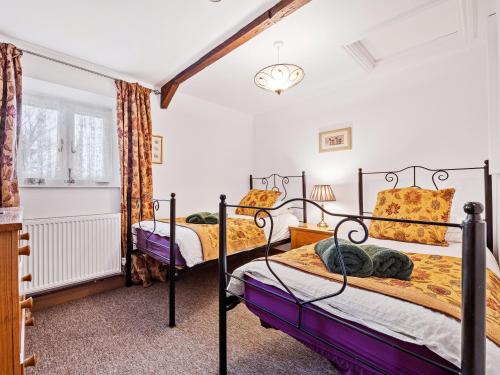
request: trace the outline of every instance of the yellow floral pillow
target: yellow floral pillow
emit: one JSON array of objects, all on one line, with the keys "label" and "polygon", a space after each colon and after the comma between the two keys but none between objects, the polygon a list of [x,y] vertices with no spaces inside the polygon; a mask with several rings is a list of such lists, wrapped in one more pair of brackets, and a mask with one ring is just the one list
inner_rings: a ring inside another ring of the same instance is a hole
[{"label": "yellow floral pillow", "polygon": [[[281,192],[273,190],[267,190],[251,189],[246,195],[240,202],[239,205],[245,206],[262,207],[271,208],[276,202],[281,194]],[[254,216],[257,210],[248,208],[242,208],[238,207],[235,212],[236,214],[243,215]]]},{"label": "yellow floral pillow", "polygon": [[[373,212],[373,216],[381,217],[427,221],[448,222],[450,212],[455,189],[452,188],[440,190],[428,190],[416,188],[399,188],[380,191],[377,196],[377,201]],[[443,226],[438,226],[414,224],[380,221],[372,220],[369,229],[369,235],[374,238],[384,239],[444,246],[448,246],[445,237],[448,228]]]}]

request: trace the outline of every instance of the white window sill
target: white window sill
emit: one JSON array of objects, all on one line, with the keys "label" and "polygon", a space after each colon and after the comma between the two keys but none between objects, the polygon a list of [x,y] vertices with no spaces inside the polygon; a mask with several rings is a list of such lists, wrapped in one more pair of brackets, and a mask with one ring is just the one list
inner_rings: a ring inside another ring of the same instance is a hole
[{"label": "white window sill", "polygon": [[119,185],[110,183],[105,185],[106,184],[101,185],[91,184],[87,185],[83,184],[39,184],[41,185],[35,184],[22,184],[18,186],[21,188],[39,188],[43,189],[52,188],[68,188],[73,189],[77,188],[96,189],[107,189],[111,188],[114,189],[118,189],[122,187]]}]

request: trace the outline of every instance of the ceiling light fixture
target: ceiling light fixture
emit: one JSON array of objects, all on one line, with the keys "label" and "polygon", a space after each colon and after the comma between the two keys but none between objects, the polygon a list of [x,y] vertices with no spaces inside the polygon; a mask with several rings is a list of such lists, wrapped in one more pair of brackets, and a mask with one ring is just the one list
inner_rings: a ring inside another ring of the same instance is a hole
[{"label": "ceiling light fixture", "polygon": [[254,81],[257,86],[263,89],[275,92],[279,95],[285,90],[295,86],[303,80],[305,73],[302,68],[294,64],[286,64],[280,63],[279,58],[280,47],[281,49],[284,43],[281,41],[277,41],[273,44],[277,51],[278,60],[277,64],[271,65],[261,69],[254,77]]}]

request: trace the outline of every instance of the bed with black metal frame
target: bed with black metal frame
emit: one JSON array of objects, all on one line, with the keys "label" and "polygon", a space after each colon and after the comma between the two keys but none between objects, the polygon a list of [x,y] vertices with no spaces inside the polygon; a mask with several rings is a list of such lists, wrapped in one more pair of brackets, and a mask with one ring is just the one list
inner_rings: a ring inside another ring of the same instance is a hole
[{"label": "bed with black metal frame", "polygon": [[[326,214],[340,219],[334,230],[334,241],[338,245],[337,230],[347,222],[358,224],[362,231],[351,230],[348,235],[349,239],[356,244],[364,243],[368,237],[368,230],[364,220],[400,222],[410,224],[422,224],[458,228],[462,230],[462,275],[461,366],[458,368],[425,347],[399,340],[359,324],[340,318],[317,307],[313,303],[340,295],[347,286],[345,267],[342,261],[343,281],[335,292],[315,299],[301,300],[284,283],[270,265],[268,244],[264,260],[267,268],[282,288],[273,287],[246,276],[239,277],[227,271],[225,220],[221,220],[219,238],[219,374],[227,374],[227,312],[243,301],[252,312],[258,316],[264,326],[278,329],[292,336],[331,360],[328,355],[329,351],[346,356],[374,373],[396,373],[382,366],[373,357],[360,355],[347,339],[358,340],[361,346],[365,345],[369,348],[375,345],[378,352],[405,358],[404,366],[411,370],[397,373],[452,373],[481,375],[485,373],[486,339],[485,328],[485,248],[493,249],[492,183],[487,160],[483,167],[435,169],[418,166],[411,166],[397,171],[365,172],[359,168],[359,215],[349,215],[330,212],[311,200],[300,198],[291,199],[282,203],[298,202],[315,206]],[[438,190],[438,182],[447,180],[451,171],[467,171],[482,170],[484,174],[484,186],[486,213],[484,222],[481,218],[483,204],[475,202],[466,203],[464,207],[466,218],[462,223],[450,223],[396,219],[368,216],[363,207],[363,175],[383,174],[387,182],[394,183],[393,188],[398,186],[399,174],[406,171],[413,172],[413,187],[419,187],[416,180],[419,169],[432,173],[431,181]],[[260,208],[254,215],[255,224],[263,226],[267,224],[258,218],[263,214],[269,218],[272,232],[273,220],[270,212],[277,208]],[[244,283],[245,291],[243,295],[232,293],[227,287],[232,278]],[[224,218],[228,208],[242,207],[226,203],[226,197],[221,194],[219,208],[220,217]],[[333,329],[334,335],[340,336],[339,340],[328,339],[318,333],[317,326],[321,326],[322,330]],[[322,320],[313,324],[307,322],[310,317]],[[360,238],[353,238],[354,233],[361,234]],[[337,256],[342,259],[337,249]],[[316,330],[311,328],[316,323]]]},{"label": "bed with black metal frame", "polygon": [[[176,281],[182,278],[185,274],[217,263],[217,259],[206,261],[189,268],[184,263],[176,241],[176,196],[173,192],[170,199],[159,199],[151,197],[134,198],[129,193],[127,197],[127,210],[128,214],[127,231],[126,272],[126,284],[129,288],[132,284],[132,266],[131,258],[133,253],[141,252],[168,266],[168,278],[169,288],[168,299],[169,303],[168,320],[169,327],[176,327],[176,312],[175,291]],[[260,184],[264,190],[273,190],[281,192],[280,201],[284,201],[288,196],[287,187],[291,181],[300,181],[301,197],[306,198],[306,176],[303,170],[300,175],[282,175],[274,173],[266,177],[259,177],[249,176],[249,186],[252,190],[256,184]],[[138,226],[138,230],[134,236],[133,231],[131,219],[132,214],[132,208],[134,204],[138,207],[145,200],[151,199],[153,230],[143,229],[141,225],[143,221],[141,216]],[[169,237],[156,233],[158,222],[157,213],[160,208],[160,203],[168,203],[170,207],[169,216]],[[233,255],[252,252],[261,252],[269,246],[275,247],[290,242],[289,237],[252,249],[239,252]],[[302,211],[302,222],[307,224],[307,206],[305,202],[300,206],[289,206]],[[268,239],[271,240],[271,234]]]}]

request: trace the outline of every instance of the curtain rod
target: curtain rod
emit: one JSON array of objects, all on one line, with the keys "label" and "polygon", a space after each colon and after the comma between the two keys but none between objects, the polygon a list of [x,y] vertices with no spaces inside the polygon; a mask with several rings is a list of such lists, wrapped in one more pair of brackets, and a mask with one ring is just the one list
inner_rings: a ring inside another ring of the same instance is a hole
[{"label": "curtain rod", "polygon": [[[75,69],[81,70],[98,76],[110,79],[116,81],[121,79],[115,78],[115,77],[98,72],[89,69],[73,64],[47,56],[28,50],[24,49],[19,49],[24,53],[25,53],[33,55],[50,61],[71,67]],[[161,92],[155,89],[151,91],[156,95],[159,95]]]}]

